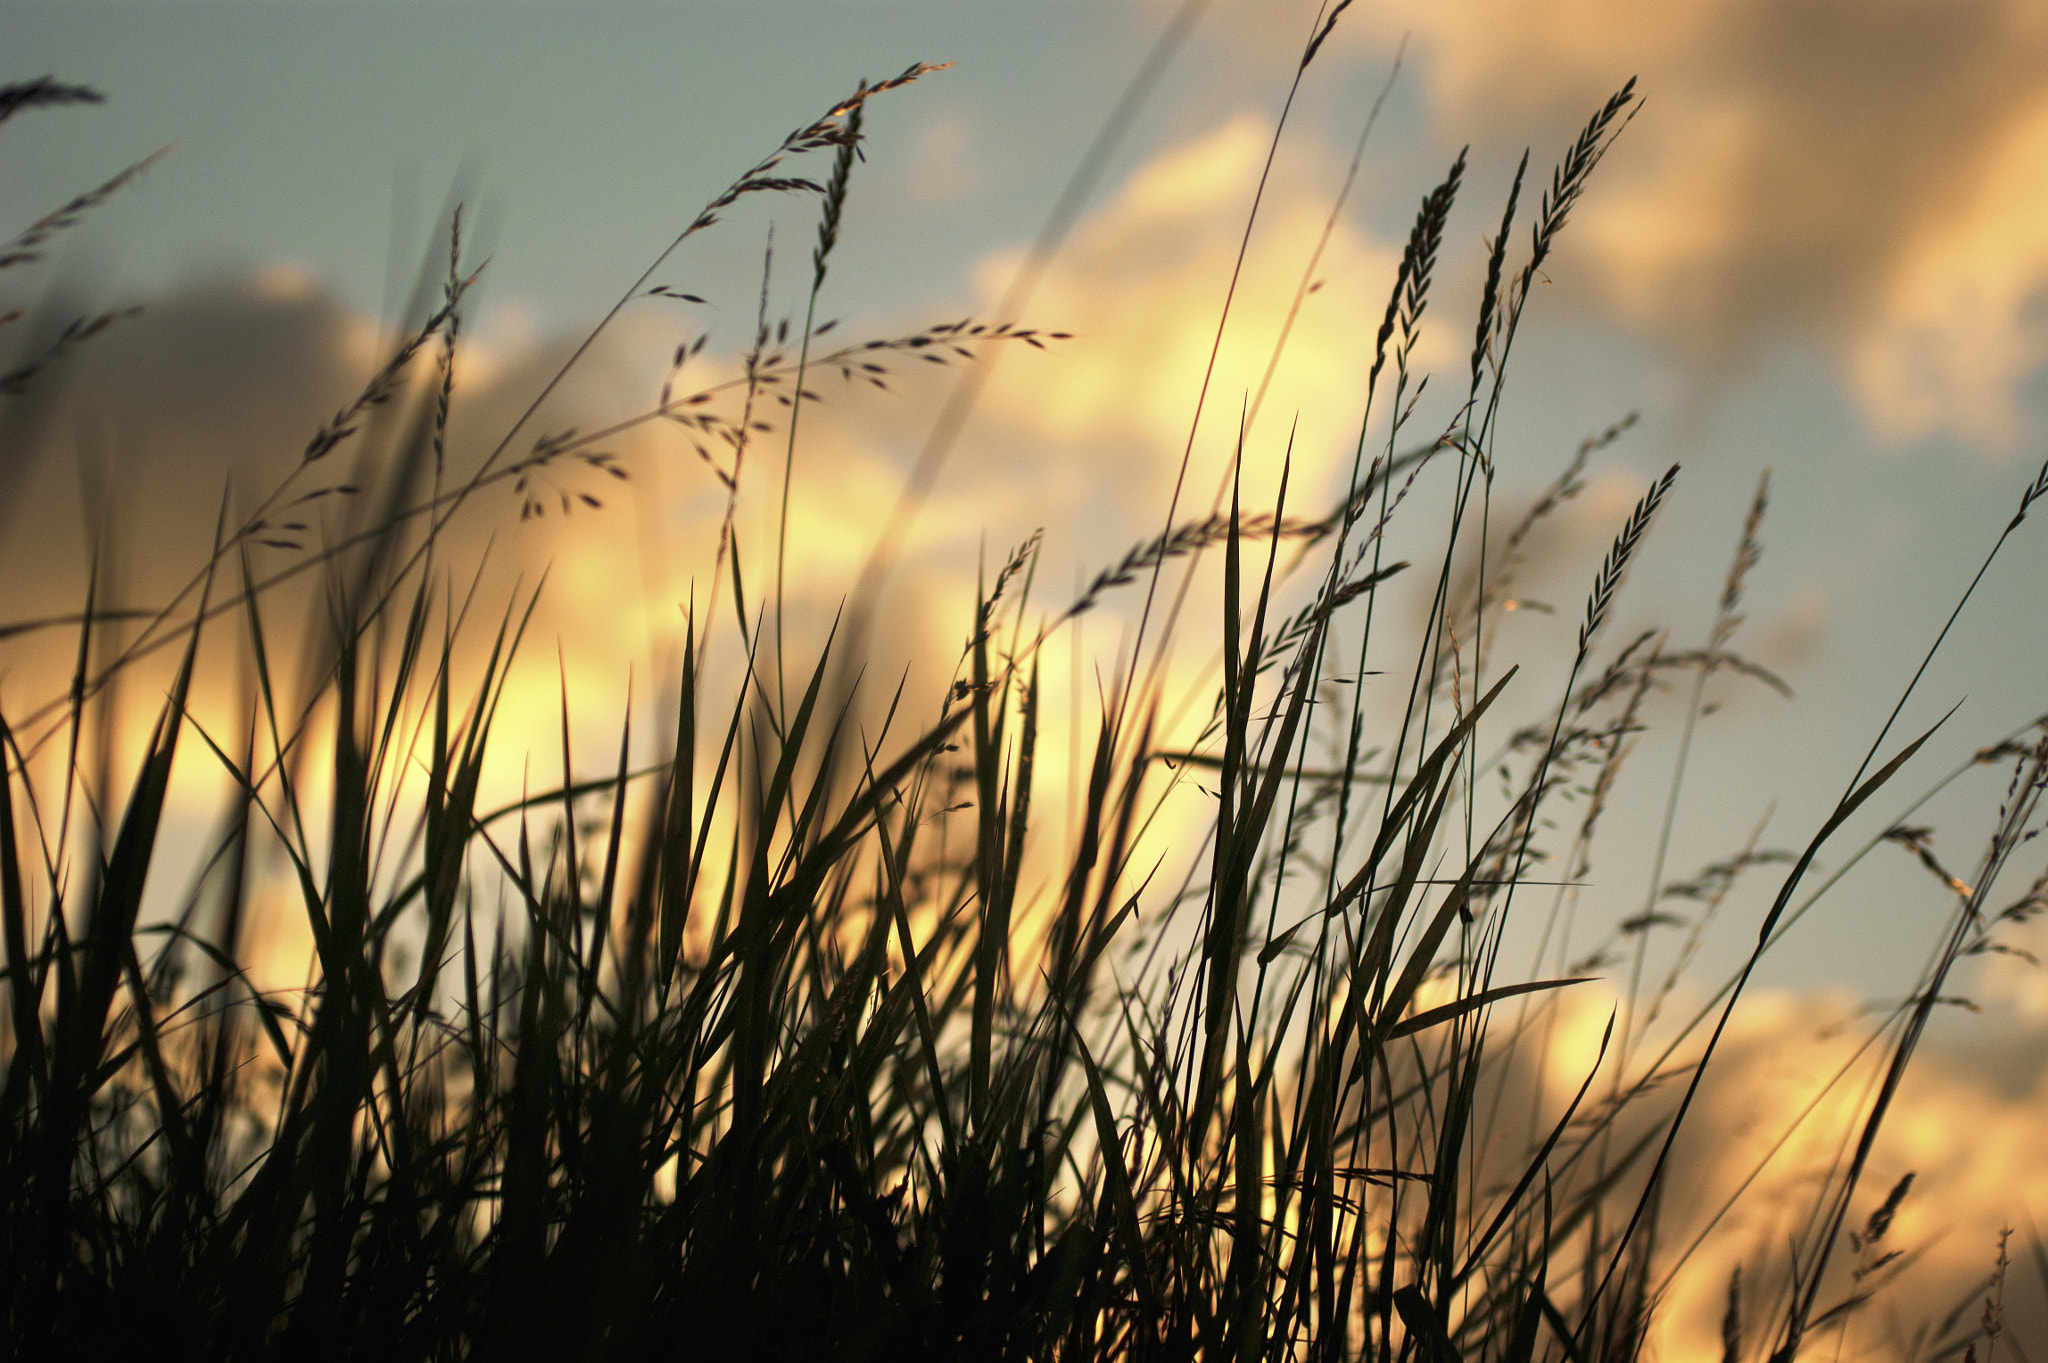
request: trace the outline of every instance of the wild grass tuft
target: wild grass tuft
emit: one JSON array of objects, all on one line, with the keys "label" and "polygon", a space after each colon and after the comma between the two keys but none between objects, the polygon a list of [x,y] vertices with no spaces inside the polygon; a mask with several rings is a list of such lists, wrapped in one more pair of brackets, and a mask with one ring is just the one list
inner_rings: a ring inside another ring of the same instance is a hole
[{"label": "wild grass tuft", "polygon": [[[1632,81],[1596,110],[1553,174],[1522,257],[1511,252],[1526,155],[1488,249],[1467,394],[1438,434],[1413,441],[1424,379],[1409,372],[1466,158],[1423,198],[1380,330],[1358,359],[1374,385],[1392,358],[1395,418],[1361,426],[1349,480],[1319,509],[1285,471],[1274,503],[1182,519],[1109,561],[1064,608],[1032,604],[1041,539],[1029,535],[963,605],[970,633],[948,689],[871,699],[846,629],[804,654],[784,631],[789,495],[813,375],[884,385],[892,362],[972,363],[990,347],[1065,338],[999,318],[817,349],[816,297],[847,219],[866,102],[939,69],[916,64],[794,131],[700,211],[567,360],[565,375],[628,304],[701,302],[660,277],[676,247],[752,195],[820,196],[809,300],[795,332],[762,314],[739,378],[685,385],[705,340],[680,345],[652,407],[598,430],[528,433],[558,374],[467,473],[450,469],[446,433],[469,268],[453,223],[441,299],[244,520],[223,525],[187,587],[108,657],[88,593],[69,694],[0,721],[0,916],[6,956],[0,1107],[0,1291],[16,1356],[570,1358],[1630,1360],[1650,1356],[1672,1275],[1699,1271],[1663,1201],[1730,1018],[1757,962],[1820,894],[1803,888],[1821,850],[1929,739],[1874,755],[1799,855],[1746,843],[1689,881],[1662,881],[1684,759],[1672,780],[1649,900],[1585,960],[1548,968],[1635,735],[1679,675],[1685,749],[1712,673],[1777,680],[1731,651],[1767,505],[1759,487],[1702,650],[1669,652],[1655,630],[1609,648],[1602,631],[1678,471],[1655,480],[1614,535],[1554,694],[1499,655],[1526,539],[1634,418],[1588,441],[1502,538],[1489,540],[1507,362],[1536,277],[1605,152],[1638,106]],[[685,439],[727,497],[707,605],[688,605],[657,762],[635,764],[645,736],[574,734],[566,680],[555,735],[505,734],[502,704],[530,623],[531,591],[490,622],[444,562],[446,526],[486,488],[508,484],[527,516],[601,506],[589,487],[630,476],[609,448],[629,428],[660,424]],[[1921,856],[1956,900],[1942,951],[1885,1027],[1881,1081],[1794,1243],[1730,1276],[1719,1340],[1724,1359],[1814,1357],[1895,1264],[1886,1239],[1911,1179],[1867,1213],[1849,1272],[1830,1268],[1900,1081],[1955,965],[2043,905],[2041,882],[2001,909],[1988,896],[2041,825],[2048,751],[2031,738],[1995,749],[2011,780],[1986,852],[1966,883],[1944,871],[1915,827],[1878,835]],[[1069,792],[1045,791],[1046,642],[1121,591],[1206,562],[1217,593],[1104,678]],[[1785,869],[1748,962],[1689,1018],[1659,1023],[1684,965],[1740,877]],[[116,704],[110,682],[149,652],[176,647],[182,660],[126,789],[86,769],[79,738]],[[1624,1003],[1561,1098],[1540,1083],[1565,995],[1619,951],[1635,955]],[[230,785],[197,886],[167,915],[159,865],[173,783],[203,763]],[[772,587],[749,586],[733,517],[767,413],[786,413]],[[283,893],[310,932],[315,963],[302,989],[272,989],[252,973],[257,923]],[[1420,480],[1440,475],[1449,514],[1435,571],[1386,556]],[[1187,733],[1157,661],[1172,636],[1217,653],[1206,721]],[[285,694],[277,589],[317,573],[327,611],[304,630],[305,697]],[[505,745],[547,743],[563,782],[488,808],[486,766]],[[248,689],[239,730],[205,728],[190,701],[224,634]],[[1194,785],[1209,803],[1193,844],[1161,847],[1153,831],[1168,795]],[[1643,942],[1667,924],[1693,930],[1669,981],[1646,990]],[[0,90],[0,115],[98,98],[46,80]],[[1531,971],[1509,963],[1515,909],[1549,915]],[[132,171],[30,228],[4,266],[116,189]],[[1412,632],[1379,594],[1416,578],[1428,610]],[[2007,1258],[2003,1241],[1980,1332],[1996,1347]],[[1306,72],[1349,0],[1318,17],[1300,66]],[[324,472],[355,441],[370,478]],[[318,525],[304,507],[332,499],[358,511]],[[829,151],[823,185],[787,164]],[[0,379],[11,395],[63,350]]]}]

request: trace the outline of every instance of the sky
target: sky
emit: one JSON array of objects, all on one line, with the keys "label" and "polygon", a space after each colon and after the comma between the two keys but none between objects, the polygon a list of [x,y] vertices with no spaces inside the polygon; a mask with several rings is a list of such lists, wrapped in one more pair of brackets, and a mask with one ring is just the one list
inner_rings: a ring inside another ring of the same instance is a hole
[{"label": "sky", "polygon": [[[889,336],[965,315],[1075,333],[1047,355],[1006,352],[922,513],[895,585],[939,652],[954,646],[976,565],[1044,527],[1047,601],[1158,529],[1254,193],[1315,6],[1214,0],[1121,139],[1020,318],[994,317],[1031,243],[1177,5],[1163,0],[720,0],[552,5],[476,0],[0,4],[9,81],[49,74],[103,91],[105,105],[32,112],[0,128],[0,173],[17,226],[168,144],[170,152],[64,236],[25,285],[32,322],[141,303],[66,380],[81,400],[37,437],[138,496],[121,535],[137,581],[202,551],[224,476],[263,486],[375,364],[457,199],[483,272],[465,329],[463,439],[493,430],[704,204],[791,128],[916,60],[954,64],[874,102],[821,308],[855,336]],[[1683,466],[1609,628],[1614,639],[1668,624],[1674,649],[1703,640],[1758,479],[1770,470],[1770,504],[1736,649],[1784,677],[1795,695],[1718,683],[1689,766],[1666,879],[1730,854],[1761,824],[1763,846],[1800,845],[1832,807],[2048,450],[2048,10],[2026,0],[1379,0],[1346,11],[1292,104],[1246,255],[1189,480],[1204,503],[1319,235],[1332,224],[1282,365],[1247,442],[1247,499],[1271,498],[1290,427],[1295,496],[1326,502],[1349,463],[1368,347],[1416,202],[1470,146],[1419,361],[1454,376],[1463,364],[1488,239],[1525,146],[1535,190],[1591,110],[1632,76],[1645,100],[1597,173],[1535,295],[1504,408],[1497,504],[1518,509],[1558,474],[1582,438],[1637,413],[1531,553],[1527,645],[1554,657],[1608,541],[1652,477]],[[678,600],[724,497],[683,450],[629,443],[635,506],[524,526],[505,500],[473,532],[506,562],[552,562],[547,626],[579,685],[622,696],[625,662],[666,636],[655,612],[604,610],[626,580]],[[644,407],[675,344],[706,332],[709,371],[725,375],[752,333],[770,222],[777,230],[769,316],[801,315],[815,220],[811,204],[746,202],[682,249],[658,278],[706,303],[636,302],[561,404],[564,422]],[[1861,835],[1877,832],[1958,763],[2048,711],[2048,527],[2034,517],[2008,542],[1898,720],[1890,751],[1958,706]],[[1903,848],[1883,847],[1764,967],[1773,1025],[1831,1035],[1864,1001],[1898,996],[1934,942],[1944,894]],[[792,515],[805,620],[823,622],[858,571],[947,387],[903,375],[895,393],[830,397]],[[1943,1033],[1970,1064],[1948,1076],[1993,1130],[2023,1132],[2043,1105],[2048,983],[2012,957],[1969,980],[1986,1014]],[[78,475],[9,454],[6,555],[27,598],[61,611],[83,580]],[[1640,740],[1640,786],[1612,812],[1611,914],[1637,909],[1669,777],[1669,732]],[[2006,774],[1985,768],[1913,815],[1953,867],[1971,863]],[[1330,208],[1381,91],[1354,187],[1333,220]],[[1740,959],[1740,929],[1703,949],[1714,971]],[[38,665],[21,656],[0,698],[17,707]],[[1086,637],[1113,655],[1120,620],[1112,611]],[[1529,711],[1558,683],[1536,665]],[[1968,1162],[1931,1135],[1927,1161]]]}]

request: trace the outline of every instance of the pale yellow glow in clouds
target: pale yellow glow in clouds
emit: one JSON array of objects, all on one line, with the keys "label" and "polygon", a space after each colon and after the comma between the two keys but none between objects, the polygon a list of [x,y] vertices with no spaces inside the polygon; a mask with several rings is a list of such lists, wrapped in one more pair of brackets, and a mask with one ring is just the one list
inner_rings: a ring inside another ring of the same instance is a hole
[{"label": "pale yellow glow in clouds", "polygon": [[[1164,490],[1181,457],[1272,128],[1263,117],[1243,113],[1157,157],[1079,228],[1032,303],[1032,316],[1077,335],[1055,356],[1038,363],[1006,365],[989,406],[1005,423],[1021,423],[1055,448],[1075,442],[1113,444],[1137,487]],[[1398,247],[1369,240],[1349,222],[1338,221],[1324,250],[1263,407],[1248,463],[1266,470],[1248,481],[1247,500],[1270,494],[1289,426],[1299,417],[1294,486],[1322,490],[1336,458],[1348,458],[1356,437],[1373,334],[1399,259]],[[1196,463],[1202,511],[1232,445],[1240,415],[1257,390],[1327,219],[1343,166],[1306,166],[1284,151],[1266,192],[1207,399]],[[1000,297],[1019,261],[1007,252],[984,263],[977,282],[985,299]],[[1445,361],[1448,345],[1422,353],[1422,368]],[[1074,469],[1099,485],[1102,469]]]}]

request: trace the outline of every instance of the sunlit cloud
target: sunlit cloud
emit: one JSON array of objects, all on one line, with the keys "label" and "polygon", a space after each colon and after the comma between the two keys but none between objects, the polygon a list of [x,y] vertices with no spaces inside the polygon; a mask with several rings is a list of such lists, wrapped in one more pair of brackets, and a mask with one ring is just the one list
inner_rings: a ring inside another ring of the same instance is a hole
[{"label": "sunlit cloud", "polygon": [[1647,7],[1622,0],[1576,0],[1536,7],[1494,0],[1364,10],[1348,35],[1379,53],[1410,31],[1436,121],[1458,140],[1539,133],[1557,143],[1623,80],[1636,75],[1647,101],[1588,198],[1565,251],[1586,261],[1603,304],[1630,325],[1666,339],[1714,372],[1739,372],[1786,338],[1832,347],[1873,431],[1891,440],[1950,431],[1998,449],[2024,432],[2020,388],[2048,353],[2038,309],[2048,276],[2038,225],[2048,204],[2048,12],[2021,0],[1805,0],[1686,0]]},{"label": "sunlit cloud", "polygon": [[1883,296],[1877,324],[1854,344],[1853,362],[1858,391],[1878,428],[1886,435],[1906,438],[1949,427],[2005,450],[2018,444],[2027,431],[2016,392],[2048,359],[2048,325],[2044,325],[2043,306],[2048,297],[2048,159],[2048,98],[2043,98],[1994,148],[1982,182],[1958,205],[1953,220],[1928,232],[1905,256]]},{"label": "sunlit cloud", "polygon": [[[1260,407],[1247,453],[1248,499],[1271,498],[1292,429],[1295,489],[1322,495],[1355,445],[1375,327],[1398,261],[1398,247],[1370,240],[1345,216],[1336,221],[1311,277],[1304,277],[1323,235],[1343,169],[1284,152],[1268,183],[1235,293],[1229,287],[1272,131],[1264,119],[1245,112],[1170,148],[1142,167],[1077,229],[1032,303],[1033,318],[1076,334],[1053,358],[1006,365],[989,400],[990,410],[1043,443],[1116,450],[1114,458],[1086,466],[1089,489],[1172,486],[1227,302],[1230,310],[1195,445],[1193,494],[1203,512],[1284,333],[1286,346]],[[1021,259],[1005,253],[987,260],[977,274],[984,298],[1000,297]],[[1417,367],[1425,370],[1451,352],[1442,332],[1427,328]]]},{"label": "sunlit cloud", "polygon": [[[1811,1219],[1830,1180],[1839,1178],[1860,1135],[1887,1055],[1884,1044],[1863,1049],[1880,1020],[1840,992],[1758,993],[1738,1007],[1674,1154],[1677,1170],[1661,1204],[1657,1278],[1670,1278],[1655,1334],[1657,1357],[1688,1363],[1721,1359],[1729,1279],[1739,1264],[1744,1275],[1744,1357],[1760,1356],[1777,1342],[1764,1339],[1783,1321],[1787,1246],[1797,1239],[1812,1251]],[[1899,1360],[1910,1357],[1913,1332],[1935,1327],[1953,1304],[1968,1302],[1963,1325],[1972,1324],[1997,1251],[1997,1228],[2016,1227],[2015,1260],[2024,1260],[2027,1221],[2048,1211],[2048,1174],[2032,1156],[2048,1096],[2039,1028],[2007,1015],[1977,1044],[1924,1044],[1883,1126],[1846,1226],[1856,1232],[1905,1174],[1915,1179],[1883,1244],[1864,1254],[1843,1237],[1818,1304],[1824,1311],[1863,1288],[1879,1289],[1848,1316],[1840,1358]],[[1545,1092],[1560,1106],[1593,1068],[1603,1028],[1619,1001],[1597,987],[1568,992],[1546,1049]],[[2004,1302],[2017,1338],[2048,1324],[2041,1281],[2015,1267]],[[1648,1108],[1667,1112],[1688,1074],[1680,1069]],[[1894,1249],[1901,1258],[1857,1284],[1854,1272]],[[1672,1011],[1689,1014],[1707,1001],[1688,989]],[[1624,1122],[1614,1149],[1648,1127]]]}]

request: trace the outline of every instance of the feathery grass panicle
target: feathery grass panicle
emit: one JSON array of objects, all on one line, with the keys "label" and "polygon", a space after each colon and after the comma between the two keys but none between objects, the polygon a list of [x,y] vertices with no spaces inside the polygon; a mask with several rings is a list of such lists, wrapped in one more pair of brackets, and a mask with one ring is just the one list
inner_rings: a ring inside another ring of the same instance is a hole
[{"label": "feathery grass panicle", "polygon": [[2015,528],[2020,524],[2035,501],[2048,495],[2048,461],[2044,461],[2043,466],[2029,485],[2023,490],[2019,506],[2008,528]]},{"label": "feathery grass panicle", "polygon": [[1418,335],[1436,257],[1450,210],[1462,181],[1468,147],[1460,151],[1445,179],[1422,200],[1405,246],[1392,292],[1375,343],[1374,360],[1368,375],[1369,390],[1376,382],[1387,357],[1387,347],[1398,326],[1402,338],[1396,349],[1397,369],[1405,374],[1407,357]]},{"label": "feathery grass panicle", "polygon": [[1675,482],[1680,467],[1675,464],[1646,491],[1616,537],[1589,594],[1586,615],[1579,632],[1579,651],[1584,654],[1604,622],[1630,561],[1663,499]]},{"label": "feathery grass panicle", "polygon": [[62,83],[50,75],[28,81],[11,83],[0,87],[0,123],[22,109],[74,103],[104,103],[104,96],[89,87]]},{"label": "feathery grass panicle", "polygon": [[1317,15],[1317,21],[1300,61],[1300,68],[1305,69],[1311,64],[1323,45],[1332,34],[1342,13],[1352,4],[1354,0],[1338,0],[1333,7],[1325,1],[1324,9]]},{"label": "feathery grass panicle", "polygon": [[[40,262],[49,240],[78,224],[86,214],[146,172],[172,150],[167,145],[45,215],[0,247],[0,271]],[[35,352],[0,374],[0,399],[21,396],[41,373],[68,355],[74,348],[139,313],[139,307],[105,309],[97,314],[70,320]],[[63,84],[47,77],[0,87],[0,124],[24,108],[103,102],[103,96],[85,86]],[[20,320],[25,314],[19,306],[0,311],[0,330]]]},{"label": "feathery grass panicle", "polygon": [[[141,315],[139,306],[105,310],[93,316],[77,318],[65,324],[56,337],[39,351],[0,374],[0,397],[17,397],[24,393],[43,372],[66,357],[78,346],[104,332],[120,322]],[[10,313],[7,320],[12,320],[19,313]]]},{"label": "feathery grass panicle", "polygon": [[1531,254],[1518,279],[1513,309],[1518,314],[1527,298],[1531,286],[1554,247],[1572,211],[1587,187],[1592,173],[1630,121],[1641,111],[1642,103],[1635,93],[1636,78],[1631,77],[1589,120],[1553,174],[1532,227]]},{"label": "feathery grass panicle", "polygon": [[1501,317],[1500,298],[1502,275],[1512,227],[1529,161],[1529,153],[1526,148],[1517,167],[1504,208],[1500,226],[1490,244],[1486,275],[1482,290],[1471,361],[1471,395],[1476,398],[1483,366],[1496,342],[1496,327]]},{"label": "feathery grass panicle", "polygon": [[152,168],[173,149],[168,145],[122,170],[95,188],[80,194],[42,217],[10,241],[0,246],[0,269],[13,268],[43,260],[43,248],[51,238],[75,226],[91,211]]},{"label": "feathery grass panicle", "polygon": [[1760,530],[1768,505],[1770,474],[1768,468],[1762,475],[1745,519],[1737,551],[1728,571],[1719,605],[1719,611],[1708,649],[1718,651],[1728,643],[1744,619],[1739,611],[1748,576],[1762,559]]},{"label": "feathery grass panicle", "polygon": [[303,463],[313,463],[325,457],[356,431],[359,421],[366,412],[389,403],[399,392],[405,373],[418,353],[454,323],[464,296],[481,276],[481,270],[464,277],[454,277],[451,269],[451,279],[442,305],[399,344],[354,399],[338,411],[311,438],[300,456]]}]

